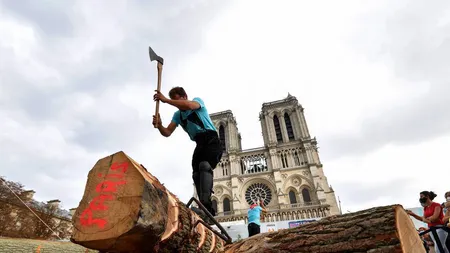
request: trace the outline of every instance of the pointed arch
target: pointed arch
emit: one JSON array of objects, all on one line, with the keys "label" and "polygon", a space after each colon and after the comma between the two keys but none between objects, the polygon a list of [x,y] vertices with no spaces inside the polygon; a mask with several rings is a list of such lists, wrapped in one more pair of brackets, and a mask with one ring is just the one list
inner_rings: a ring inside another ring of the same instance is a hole
[{"label": "pointed arch", "polygon": [[277,115],[275,115],[273,116],[273,120],[276,136],[277,142],[281,142],[283,141],[282,136],[281,128],[279,120]]},{"label": "pointed arch", "polygon": [[226,145],[225,130],[224,126],[221,124],[220,123],[219,130],[219,138],[221,142],[222,149],[225,151],[226,151]]},{"label": "pointed arch", "polygon": [[212,207],[216,214],[218,213],[218,211],[217,200],[213,199],[212,202]]},{"label": "pointed arch", "polygon": [[304,203],[311,203],[311,197],[310,192],[307,188],[303,188],[302,191],[302,195]]},{"label": "pointed arch", "polygon": [[223,200],[223,212],[230,212],[231,210],[230,199],[227,197],[226,196]]},{"label": "pointed arch", "polygon": [[286,111],[284,114],[284,118],[287,132],[288,136],[289,141],[290,140],[294,140],[295,139],[294,134],[293,127],[291,122],[290,117]]},{"label": "pointed arch", "polygon": [[295,204],[297,203],[297,199],[296,194],[294,190],[290,190],[289,193],[289,198],[290,204]]}]

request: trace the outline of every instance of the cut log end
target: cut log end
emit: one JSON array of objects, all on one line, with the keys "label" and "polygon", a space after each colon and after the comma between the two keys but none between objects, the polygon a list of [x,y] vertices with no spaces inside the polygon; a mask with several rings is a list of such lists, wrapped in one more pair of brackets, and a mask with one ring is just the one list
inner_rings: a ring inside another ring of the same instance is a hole
[{"label": "cut log end", "polygon": [[398,206],[394,206],[395,210],[396,222],[396,226],[398,234],[399,240],[400,240],[403,252],[420,253],[425,252],[423,244],[414,225],[409,216],[402,207],[397,205]]},{"label": "cut log end", "polygon": [[[73,217],[74,231],[70,241],[88,248],[102,251],[115,252],[145,252],[149,249],[156,249],[162,252],[184,249],[188,251],[193,250],[200,252],[217,252],[222,249],[223,243],[219,243],[222,239],[211,233],[206,232],[207,228],[200,224],[194,227],[195,223],[200,217],[184,205],[176,196],[171,193],[152,175],[141,165],[129,157],[123,152],[118,152],[98,161],[89,173],[84,195]],[[211,241],[215,242],[214,246]]]}]

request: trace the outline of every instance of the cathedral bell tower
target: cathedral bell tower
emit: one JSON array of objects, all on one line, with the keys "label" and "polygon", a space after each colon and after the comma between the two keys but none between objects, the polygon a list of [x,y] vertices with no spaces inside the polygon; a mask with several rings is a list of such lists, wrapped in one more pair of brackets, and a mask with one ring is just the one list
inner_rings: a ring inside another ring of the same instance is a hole
[{"label": "cathedral bell tower", "polygon": [[[324,174],[318,152],[317,142],[315,138],[311,138],[304,114],[304,109],[299,103],[295,96],[289,95],[284,99],[266,103],[263,103],[260,118],[265,147],[269,149],[272,161],[276,161],[273,165],[275,174],[282,174],[283,169],[288,169],[294,167],[300,167],[307,166],[310,172],[309,176],[314,185],[312,190],[317,194],[311,194],[319,201],[330,203],[333,208],[338,206],[333,191],[330,187]],[[287,196],[284,203],[291,202]],[[339,210],[330,210],[335,214]],[[277,188],[283,189],[280,184]]]},{"label": "cathedral bell tower", "polygon": [[228,111],[224,111],[210,114],[210,117],[214,124],[218,132],[221,141],[223,146],[224,152],[229,153],[238,152],[242,151],[241,140],[241,136],[238,130],[236,120],[231,110],[226,110]]},{"label": "cathedral bell tower", "polygon": [[310,136],[303,111],[304,111],[303,107],[299,104],[296,98],[288,93],[287,99],[262,104],[262,109],[260,113],[260,119],[264,140],[265,146],[270,147],[289,142],[299,140],[310,138]]}]

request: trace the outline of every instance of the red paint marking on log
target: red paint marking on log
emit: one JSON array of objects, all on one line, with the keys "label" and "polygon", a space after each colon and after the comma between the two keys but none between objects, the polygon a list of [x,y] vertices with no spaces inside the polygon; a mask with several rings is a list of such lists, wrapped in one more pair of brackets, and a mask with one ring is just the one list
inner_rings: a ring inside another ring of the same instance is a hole
[{"label": "red paint marking on log", "polygon": [[[82,226],[89,226],[93,224],[96,224],[98,228],[103,228],[109,222],[105,219],[93,219],[93,215],[95,211],[103,211],[108,210],[108,206],[104,204],[105,200],[113,200],[116,196],[110,195],[117,192],[117,186],[126,184],[125,179],[120,181],[107,181],[101,182],[95,186],[95,191],[102,194],[92,199],[88,206],[81,214],[79,219]],[[122,174],[110,174],[105,177],[112,178],[123,178],[123,174],[128,170],[129,162],[123,162],[121,163],[113,163],[109,169],[122,172]],[[101,172],[96,176],[102,177]],[[111,194],[103,194],[104,192],[107,192]]]},{"label": "red paint marking on log", "polygon": [[117,170],[122,169],[122,172],[125,173],[127,171],[129,164],[128,162],[123,162],[121,163],[113,163],[110,168],[112,170]]},{"label": "red paint marking on log", "polygon": [[99,183],[96,187],[96,192],[116,192],[117,190],[117,185],[121,185],[126,184],[126,181],[124,180],[120,181],[116,181],[118,182],[110,181],[106,181]]},{"label": "red paint marking on log", "polygon": [[[92,218],[94,210],[95,211],[101,211],[108,210],[108,206],[104,205],[104,201],[107,200],[113,200],[113,196],[111,195],[99,195],[92,200],[89,205],[88,208],[85,209],[80,216],[80,220],[81,224],[85,226],[95,224],[100,228],[104,228],[104,227],[107,223],[108,222],[104,219],[94,219]],[[87,218],[84,217],[87,216]]]}]

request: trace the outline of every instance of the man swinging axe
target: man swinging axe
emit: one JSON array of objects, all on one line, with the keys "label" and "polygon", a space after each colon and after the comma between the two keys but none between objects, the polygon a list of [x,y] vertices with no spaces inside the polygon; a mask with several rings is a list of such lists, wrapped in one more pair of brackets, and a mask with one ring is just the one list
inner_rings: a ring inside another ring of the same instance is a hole
[{"label": "man swinging axe", "polygon": [[[209,114],[202,99],[196,96],[191,100],[188,99],[188,95],[182,87],[175,87],[170,90],[167,99],[160,91],[160,84],[155,92],[154,99],[158,105],[159,101],[173,106],[179,109],[173,115],[171,121],[167,127],[163,126],[158,110],[153,117],[153,126],[158,129],[162,136],[169,137],[180,124],[191,140],[196,142],[196,146],[193,153],[192,160],[192,166],[193,172],[192,177],[195,185],[199,200],[212,215],[216,215],[215,211],[212,207],[212,203],[211,199],[213,184],[213,171],[221,159],[223,151],[219,137],[216,129],[210,118]],[[158,56],[150,49],[150,57],[157,60]],[[162,63],[162,58],[158,63]],[[158,68],[159,71],[163,68]]]}]

